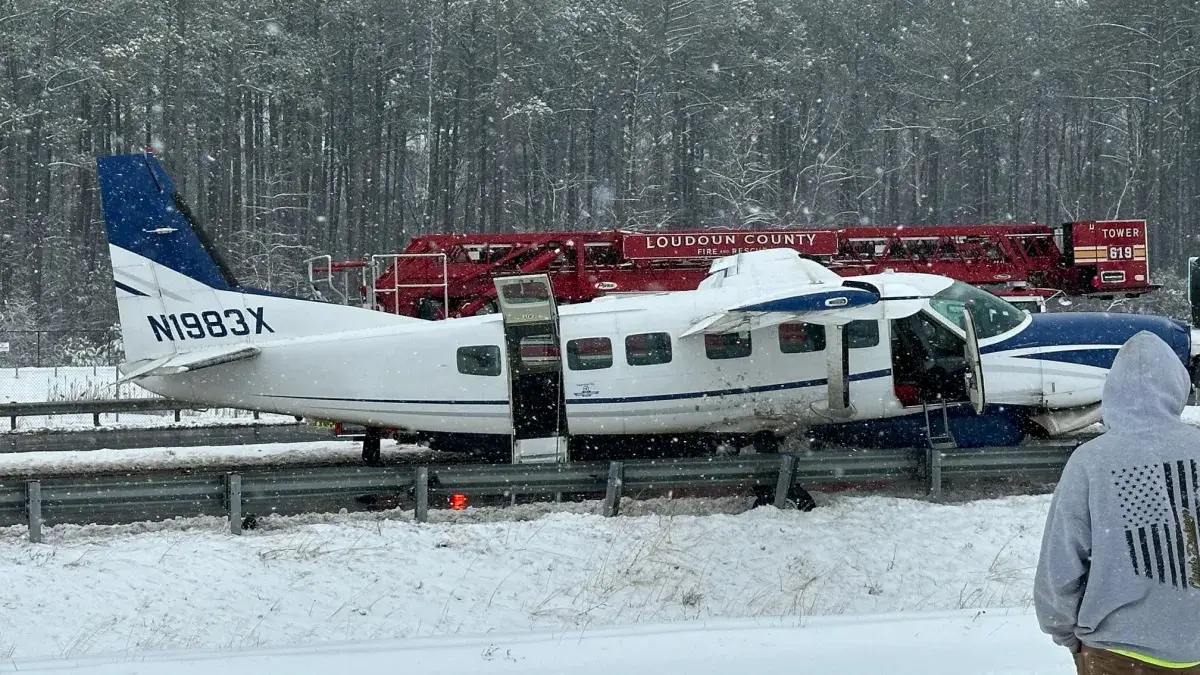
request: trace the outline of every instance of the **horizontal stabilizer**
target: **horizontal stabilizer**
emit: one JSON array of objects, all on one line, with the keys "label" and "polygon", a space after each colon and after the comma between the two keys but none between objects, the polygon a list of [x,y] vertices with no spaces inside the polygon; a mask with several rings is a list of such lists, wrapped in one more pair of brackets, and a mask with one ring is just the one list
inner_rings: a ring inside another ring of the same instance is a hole
[{"label": "horizontal stabilizer", "polygon": [[214,348],[192,351],[151,360],[140,365],[122,376],[121,382],[144,377],[171,375],[198,370],[214,366],[252,358],[261,353],[261,348],[250,344],[232,344]]}]

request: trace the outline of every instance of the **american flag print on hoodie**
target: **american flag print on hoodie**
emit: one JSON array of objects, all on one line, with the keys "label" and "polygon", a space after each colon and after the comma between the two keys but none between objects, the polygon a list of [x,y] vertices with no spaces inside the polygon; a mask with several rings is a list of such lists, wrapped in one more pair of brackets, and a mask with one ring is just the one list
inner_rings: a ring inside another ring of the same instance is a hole
[{"label": "american flag print on hoodie", "polygon": [[1181,460],[1116,470],[1112,472],[1115,485],[1119,491],[1129,557],[1134,573],[1183,590],[1200,589],[1200,532],[1197,525],[1197,513],[1200,509],[1200,471],[1195,460]]}]

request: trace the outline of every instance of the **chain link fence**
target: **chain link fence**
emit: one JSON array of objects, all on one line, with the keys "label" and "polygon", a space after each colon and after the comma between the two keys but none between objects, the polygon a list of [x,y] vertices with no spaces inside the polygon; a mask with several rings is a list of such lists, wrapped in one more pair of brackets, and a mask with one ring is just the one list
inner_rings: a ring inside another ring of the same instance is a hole
[{"label": "chain link fence", "polygon": [[122,357],[119,335],[115,330],[74,330],[33,329],[29,330],[0,330],[0,402],[27,402],[132,398],[151,397],[155,395],[132,383],[116,384],[119,377],[117,366]]},{"label": "chain link fence", "polygon": [[[158,398],[162,397],[133,383],[118,383],[120,376],[118,365],[124,358],[118,330],[33,330],[0,330],[0,403],[21,403]],[[183,419],[176,424],[173,411],[109,414],[101,415],[105,425],[122,424],[130,427],[209,426],[229,424],[295,422],[292,416],[258,416],[254,411],[221,408],[182,410]],[[20,418],[20,424],[11,426],[13,431],[56,430],[94,427],[93,415],[87,414]]]},{"label": "chain link fence", "polygon": [[0,330],[0,367],[13,368],[68,366],[116,366],[122,358],[119,333],[114,329],[92,330],[68,329],[23,329],[19,330]]}]

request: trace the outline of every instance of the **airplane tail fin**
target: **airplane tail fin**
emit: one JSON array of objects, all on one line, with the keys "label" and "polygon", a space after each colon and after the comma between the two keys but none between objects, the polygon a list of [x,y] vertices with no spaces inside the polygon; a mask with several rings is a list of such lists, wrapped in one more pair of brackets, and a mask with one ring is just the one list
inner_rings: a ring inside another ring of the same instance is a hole
[{"label": "airplane tail fin", "polygon": [[418,320],[360,308],[285,297],[277,293],[241,286],[205,231],[194,219],[158,158],[148,154],[129,154],[97,158],[97,171],[127,365],[126,378],[182,372],[254,357],[261,351],[255,344],[289,338],[394,325]]}]

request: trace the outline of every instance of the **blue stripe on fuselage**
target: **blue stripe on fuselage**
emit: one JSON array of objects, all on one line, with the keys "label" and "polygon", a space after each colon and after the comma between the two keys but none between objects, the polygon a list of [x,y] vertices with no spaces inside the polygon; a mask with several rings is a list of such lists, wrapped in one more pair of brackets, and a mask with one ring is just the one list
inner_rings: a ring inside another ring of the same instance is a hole
[{"label": "blue stripe on fuselage", "polygon": [[[570,399],[565,402],[571,404],[621,403],[649,402],[726,396],[821,386],[827,383],[827,379],[810,380],[742,388],[641,396],[593,399]],[[425,400],[325,397],[262,394],[268,398],[282,398],[300,400],[398,404],[403,405],[447,405],[480,406],[509,405],[507,400]],[[861,381],[890,376],[892,370],[886,369],[850,375],[850,381]]]},{"label": "blue stripe on fuselage", "polygon": [[1015,357],[1045,361],[1051,361],[1088,366],[1105,369],[1110,369],[1118,351],[1118,348],[1108,347],[1099,348],[1089,348],[1021,355]]},{"label": "blue stripe on fuselage", "polygon": [[500,406],[509,404],[508,400],[431,400],[397,399],[357,398],[287,395],[259,394],[267,398],[288,399],[311,401],[328,401],[362,403],[379,403],[403,405],[417,404],[422,405]]},{"label": "blue stripe on fuselage", "polygon": [[[1089,345],[1106,346],[1121,345],[1138,332],[1147,331],[1157,335],[1169,344],[1185,364],[1190,356],[1190,332],[1184,324],[1166,317],[1147,315],[1108,313],[1079,313],[1035,314],[1027,327],[1015,335],[999,342],[981,347],[981,353],[990,354],[1015,350],[1048,347],[1079,346],[1083,352]],[[1038,354],[1031,357],[1053,360],[1064,360],[1048,354]],[[1110,367],[1112,359],[1108,357],[1105,367]]]},{"label": "blue stripe on fuselage", "polygon": [[[587,399],[567,399],[566,404],[610,404],[648,402],[715,397],[776,391],[822,386],[828,383],[826,378],[811,380],[708,391],[622,397]],[[867,380],[890,376],[891,370],[885,369],[850,375],[850,382]]]}]

